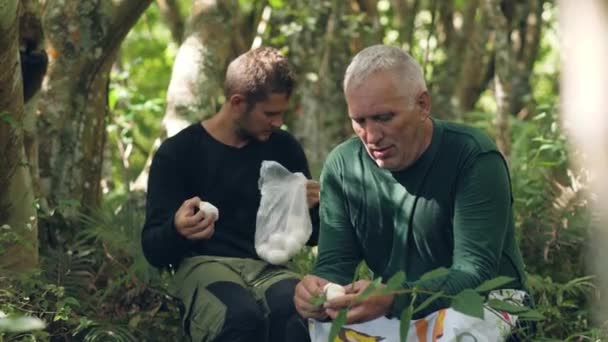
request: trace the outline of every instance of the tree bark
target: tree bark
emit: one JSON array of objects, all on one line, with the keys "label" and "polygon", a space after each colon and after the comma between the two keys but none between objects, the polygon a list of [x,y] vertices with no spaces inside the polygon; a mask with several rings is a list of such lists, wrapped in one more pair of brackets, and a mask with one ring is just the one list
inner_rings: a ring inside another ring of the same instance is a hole
[{"label": "tree bark", "polygon": [[[119,46],[126,35],[146,8],[150,5],[151,0],[116,0],[111,2],[103,0],[47,0],[42,23],[47,35],[50,61],[46,84],[40,103],[41,118],[39,128],[41,133],[40,156],[41,183],[47,197],[53,205],[75,202],[86,208],[97,208],[102,197],[100,184],[104,145],[106,139],[105,120],[108,113],[107,102],[109,74]],[[68,216],[75,214],[76,210],[64,210],[64,214]]]},{"label": "tree bark", "polygon": [[[446,2],[442,3],[439,9],[442,30],[443,34],[440,40],[442,46],[446,53],[446,61],[441,65],[436,67],[439,71],[433,83],[433,100],[434,114],[444,118],[452,118],[461,119],[463,111],[456,96],[456,89],[462,78],[466,76],[462,61],[466,60],[466,55],[470,52],[466,48],[475,28],[480,28],[475,19],[478,6],[478,0],[469,0],[462,15],[462,26],[456,29],[453,24],[454,18],[454,8]],[[479,60],[476,60],[476,67],[479,68]]]},{"label": "tree bark", "polygon": [[395,10],[395,15],[397,30],[398,30],[401,43],[406,45],[406,50],[410,51],[413,44],[413,36],[415,25],[415,20],[420,4],[420,0],[392,0],[392,5]]},{"label": "tree bark", "polygon": [[184,34],[184,21],[180,9],[179,2],[176,0],[155,0],[160,10],[160,12],[170,31],[172,35],[173,41],[178,44],[181,44]]},{"label": "tree bark", "polygon": [[513,55],[516,60],[514,72],[512,76],[513,80],[513,95],[511,99],[509,107],[512,114],[516,114],[530,106],[533,105],[532,90],[530,79],[539,48],[542,28],[542,13],[543,11],[542,0],[530,0],[522,4],[518,4],[515,9],[515,16],[511,25],[511,32],[510,36],[514,37],[513,51]]},{"label": "tree bark", "polygon": [[24,136],[23,123],[25,115],[23,99],[23,93],[19,55],[19,22],[20,4],[18,0],[6,0],[0,8],[0,154],[3,158],[0,176],[0,267],[3,271],[14,272],[30,269],[38,265],[38,248],[36,210],[34,200],[34,191],[29,166],[27,162],[23,140]]},{"label": "tree bark", "polygon": [[[226,37],[226,32],[231,32],[230,9],[235,8],[236,4],[217,0],[194,0],[191,15],[186,26],[186,33],[182,44],[179,49],[174,62],[171,79],[167,92],[167,102],[165,114],[162,120],[162,134],[155,143],[144,168],[133,184],[131,189],[145,192],[152,156],[163,140],[174,135],[192,123],[215,114],[218,106],[216,99],[223,94],[223,88],[224,70],[233,54],[233,43],[230,36]],[[216,39],[223,36],[225,39]]]},{"label": "tree bark", "polygon": [[488,18],[493,32],[495,57],[495,66],[494,93],[497,105],[496,121],[497,131],[497,135],[496,139],[498,147],[508,161],[510,155],[510,144],[511,146],[509,124],[510,106],[512,95],[512,87],[511,78],[514,60],[511,51],[511,47],[509,39],[509,32],[506,19],[501,10],[499,0],[485,0],[484,7],[488,14]]}]

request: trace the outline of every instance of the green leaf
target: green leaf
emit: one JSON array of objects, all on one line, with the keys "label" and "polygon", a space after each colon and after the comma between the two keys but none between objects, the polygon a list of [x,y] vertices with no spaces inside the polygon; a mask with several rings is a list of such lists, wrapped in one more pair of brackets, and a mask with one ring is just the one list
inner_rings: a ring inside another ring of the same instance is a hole
[{"label": "green leaf", "polygon": [[270,0],[269,3],[273,8],[282,8],[284,6],[284,2],[281,0]]},{"label": "green leaf", "polygon": [[0,120],[5,122],[14,128],[18,126],[17,122],[12,118],[8,112],[2,112],[4,113],[0,113]]},{"label": "green leaf", "polygon": [[475,289],[478,292],[487,292],[501,287],[512,282],[515,278],[504,276],[501,276],[488,280],[484,282]]},{"label": "green leaf", "polygon": [[427,307],[438,298],[443,296],[443,292],[439,291],[441,292],[434,293],[433,295],[429,297],[414,310],[414,313],[416,313],[423,310]]},{"label": "green leaf", "polygon": [[69,305],[68,304],[75,307],[80,307],[80,303],[79,302],[76,298],[72,297],[67,297],[63,300],[63,304],[65,305]]},{"label": "green leaf", "polygon": [[518,319],[530,321],[539,321],[545,319],[544,315],[543,315],[539,312],[535,310],[529,310],[518,314]]},{"label": "green leaf", "polygon": [[484,315],[483,308],[483,299],[475,290],[469,289],[465,289],[453,298],[452,303],[452,308],[457,311],[467,315],[483,319]]},{"label": "green leaf", "polygon": [[312,297],[310,301],[310,305],[311,304],[318,307],[324,304],[326,300],[326,295],[324,294],[320,294],[322,295],[317,295]]},{"label": "green leaf", "polygon": [[353,278],[351,283],[355,283],[358,279],[358,275],[360,274],[362,269],[363,269],[364,265],[364,263],[362,262],[360,262],[356,269],[354,275],[353,273]]},{"label": "green leaf", "polygon": [[497,310],[506,312],[512,314],[516,314],[530,310],[529,309],[529,308],[511,303],[507,302],[507,301],[495,299],[490,299],[487,303],[490,307]]},{"label": "green leaf", "polygon": [[336,318],[333,322],[331,327],[328,341],[335,341],[340,331],[344,325],[346,321],[347,315],[347,309],[344,309],[340,310]]},{"label": "green leaf", "polygon": [[449,273],[449,269],[442,267],[440,267],[424,274],[416,283],[421,283],[419,282],[428,281],[437,278],[445,276]]},{"label": "green leaf", "polygon": [[410,324],[411,319],[413,315],[413,308],[410,304],[402,313],[400,319],[400,341],[403,342],[407,341],[407,340]]},{"label": "green leaf", "polygon": [[379,278],[377,278],[372,282],[369,285],[359,296],[357,296],[356,300],[361,301],[365,299],[370,296],[373,292],[377,290],[383,280],[380,276]]},{"label": "green leaf", "polygon": [[381,293],[388,293],[392,291],[397,290],[402,288],[405,281],[406,277],[404,272],[400,271],[401,272],[398,272],[390,278],[386,284],[386,286],[382,289]]}]

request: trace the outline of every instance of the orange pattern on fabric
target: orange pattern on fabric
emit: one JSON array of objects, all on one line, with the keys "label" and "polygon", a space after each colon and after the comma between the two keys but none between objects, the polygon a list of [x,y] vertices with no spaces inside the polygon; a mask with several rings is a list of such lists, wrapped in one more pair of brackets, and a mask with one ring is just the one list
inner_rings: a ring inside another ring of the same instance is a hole
[{"label": "orange pattern on fabric", "polygon": [[426,342],[426,339],[428,327],[428,323],[426,319],[420,319],[415,322],[416,333],[419,342]]},{"label": "orange pattern on fabric", "polygon": [[441,309],[438,314],[436,320],[433,331],[433,337],[432,342],[436,342],[439,337],[440,339],[443,335],[443,329],[444,331],[443,325],[446,313],[446,309]]}]

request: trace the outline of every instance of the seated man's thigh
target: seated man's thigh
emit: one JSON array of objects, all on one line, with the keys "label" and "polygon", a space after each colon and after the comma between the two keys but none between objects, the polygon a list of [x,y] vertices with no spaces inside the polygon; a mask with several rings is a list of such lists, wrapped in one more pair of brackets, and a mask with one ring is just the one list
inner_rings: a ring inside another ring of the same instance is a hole
[{"label": "seated man's thigh", "polygon": [[194,263],[182,265],[175,276],[173,291],[174,295],[180,299],[184,305],[182,321],[185,332],[193,341],[246,341],[257,338],[263,331],[265,325],[264,314],[253,295],[247,288],[240,276],[224,263],[209,261]]},{"label": "seated man's thigh", "polygon": [[[269,342],[286,341],[286,329],[289,320],[297,316],[293,300],[295,287],[299,281],[298,275],[290,271],[281,269],[282,270],[270,270],[270,275],[267,274],[266,280],[254,288],[257,297],[262,300],[268,313],[269,321]],[[307,335],[305,330],[298,333],[304,332]]]}]

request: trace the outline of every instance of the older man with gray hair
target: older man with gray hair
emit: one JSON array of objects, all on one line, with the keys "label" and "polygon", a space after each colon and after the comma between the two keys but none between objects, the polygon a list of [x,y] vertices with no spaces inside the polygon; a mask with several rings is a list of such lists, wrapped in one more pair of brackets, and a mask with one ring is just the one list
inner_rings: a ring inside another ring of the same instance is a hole
[{"label": "older man with gray hair", "polygon": [[[374,274],[386,280],[401,270],[408,276],[401,287],[408,289],[424,274],[441,266],[449,270],[446,275],[416,284],[432,293],[440,291],[447,295],[454,295],[465,289],[474,288],[485,281],[498,276],[507,276],[515,279],[505,287],[512,289],[526,289],[526,283],[523,261],[515,239],[511,186],[507,164],[492,140],[478,129],[437,119],[431,117],[431,99],[420,67],[410,55],[395,47],[376,45],[364,49],[355,56],[345,73],[344,88],[349,117],[356,136],[335,147],[326,160],[321,178],[321,219],[318,260],[313,272],[298,283],[294,300],[301,317],[318,319],[335,318],[339,309],[348,308],[347,323],[366,322],[382,316],[398,316],[413,300],[415,307],[429,298],[430,294],[408,294],[373,296],[361,301],[354,299],[370,285],[370,280],[360,280],[350,285],[358,264],[364,260]],[[323,287],[330,282],[345,285],[346,295],[328,301],[322,306],[314,305],[312,298],[323,293]],[[449,306],[449,300],[438,300],[414,315],[415,319]]]}]

